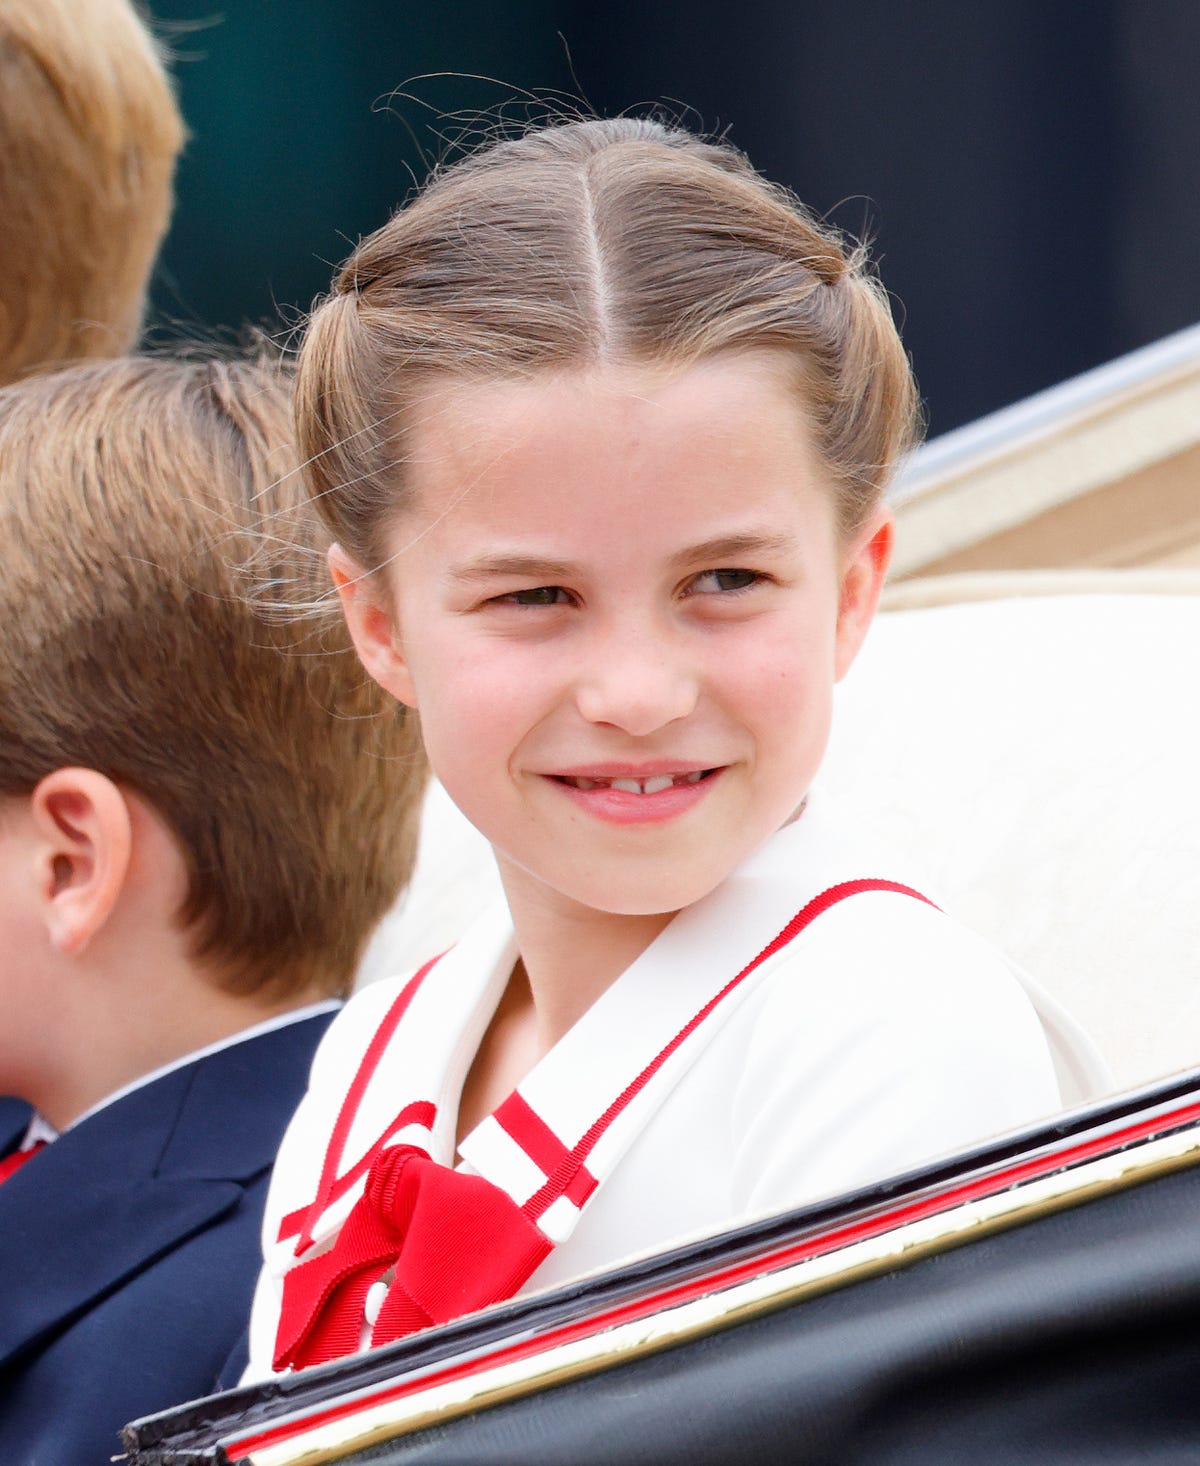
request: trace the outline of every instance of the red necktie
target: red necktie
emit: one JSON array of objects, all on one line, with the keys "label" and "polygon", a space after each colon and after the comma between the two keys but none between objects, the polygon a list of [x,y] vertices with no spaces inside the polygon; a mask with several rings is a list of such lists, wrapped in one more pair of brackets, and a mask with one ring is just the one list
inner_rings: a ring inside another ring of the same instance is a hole
[{"label": "red necktie", "polygon": [[14,1174],[39,1151],[45,1148],[46,1142],[39,1139],[32,1147],[14,1152],[0,1160],[0,1185]]},{"label": "red necktie", "polygon": [[274,1369],[302,1368],[351,1354],[359,1348],[367,1291],[391,1267],[395,1273],[371,1333],[371,1344],[383,1344],[511,1297],[552,1250],[552,1242],[506,1193],[482,1177],[456,1171],[432,1161],[425,1151],[408,1144],[383,1149],[370,1168],[364,1193],[349,1214],[330,1251],[292,1268],[285,1276]]}]

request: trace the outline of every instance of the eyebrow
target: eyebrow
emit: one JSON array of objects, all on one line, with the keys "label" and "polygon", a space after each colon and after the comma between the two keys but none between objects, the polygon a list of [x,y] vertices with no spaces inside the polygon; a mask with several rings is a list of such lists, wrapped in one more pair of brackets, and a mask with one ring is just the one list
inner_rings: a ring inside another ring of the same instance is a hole
[{"label": "eyebrow", "polygon": [[[501,554],[482,556],[447,570],[447,579],[459,584],[469,585],[506,577],[535,580],[546,583],[571,580],[579,574],[579,566],[570,562],[517,553]],[[714,566],[734,562],[743,557],[785,552],[795,547],[795,537],[789,533],[763,530],[724,535],[687,547],[671,557],[671,564],[679,567],[700,564]]]},{"label": "eyebrow", "polygon": [[571,578],[579,568],[568,562],[543,559],[535,556],[518,554],[485,556],[448,570],[448,579],[461,584],[471,584],[506,577],[552,581]]},{"label": "eyebrow", "polygon": [[744,532],[716,537],[689,547],[672,557],[672,562],[679,565],[690,565],[701,562],[716,566],[738,560],[742,557],[785,552],[795,547],[795,536],[786,532],[765,530]]}]

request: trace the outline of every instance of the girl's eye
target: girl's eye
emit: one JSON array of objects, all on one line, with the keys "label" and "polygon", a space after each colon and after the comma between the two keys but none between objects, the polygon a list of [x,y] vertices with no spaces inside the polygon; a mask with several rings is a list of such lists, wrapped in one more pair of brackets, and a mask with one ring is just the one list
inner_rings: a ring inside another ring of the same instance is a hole
[{"label": "girl's eye", "polygon": [[523,606],[536,607],[548,606],[567,603],[569,599],[567,592],[560,586],[541,586],[511,592],[497,598],[500,602]]},{"label": "girl's eye", "polygon": [[714,569],[703,572],[694,578],[689,588],[689,593],[709,594],[735,592],[748,589],[762,578],[758,572],[740,569]]}]

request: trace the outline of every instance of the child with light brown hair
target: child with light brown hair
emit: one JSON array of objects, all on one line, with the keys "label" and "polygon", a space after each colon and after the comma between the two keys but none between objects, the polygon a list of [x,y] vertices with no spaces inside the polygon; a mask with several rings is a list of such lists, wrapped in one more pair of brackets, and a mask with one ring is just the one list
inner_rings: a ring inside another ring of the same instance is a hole
[{"label": "child with light brown hair", "polygon": [[309,324],[298,380],[298,435],[313,496],[335,539],[329,562],[363,666],[402,703],[417,709],[433,771],[495,851],[505,895],[443,957],[357,996],[329,1031],[277,1165],[265,1222],[266,1259],[251,1329],[251,1377],[315,1364],[749,1217],[846,1190],[1050,1112],[1060,1104],[1054,1052],[1074,1080],[1098,1078],[1086,1040],[1007,959],[938,910],[862,829],[845,829],[814,785],[830,729],[833,690],[865,638],[888,564],[894,525],[882,491],[915,432],[916,394],[885,296],[862,257],[730,148],[645,119],[552,125],[491,146],[444,172],[351,256]]},{"label": "child with light brown hair", "polygon": [[366,939],[410,872],[423,764],[413,722],[361,672],[341,622],[281,613],[320,599],[327,537],[299,485],[291,427],[291,381],[265,361],[123,359],[75,366],[0,390],[0,947],[0,1092],[23,1097],[37,1113],[27,1130],[0,1139],[0,1458],[95,1464],[120,1449],[117,1431],[127,1420],[214,1389],[245,1332],[269,1167],[320,1037],[353,979]]},{"label": "child with light brown hair", "polygon": [[184,128],[158,46],[131,0],[4,0],[0,7],[0,383],[79,358],[114,357],[131,348],[142,324],[148,276],[170,219],[174,166],[184,140]]}]

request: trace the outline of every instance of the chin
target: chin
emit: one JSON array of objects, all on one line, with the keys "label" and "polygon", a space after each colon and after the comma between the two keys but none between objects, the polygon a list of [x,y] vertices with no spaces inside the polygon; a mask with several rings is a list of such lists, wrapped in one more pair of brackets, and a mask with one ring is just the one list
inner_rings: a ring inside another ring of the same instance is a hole
[{"label": "chin", "polygon": [[665,881],[631,883],[629,887],[581,893],[582,903],[600,911],[616,916],[641,917],[672,916],[711,893],[721,881]]}]

